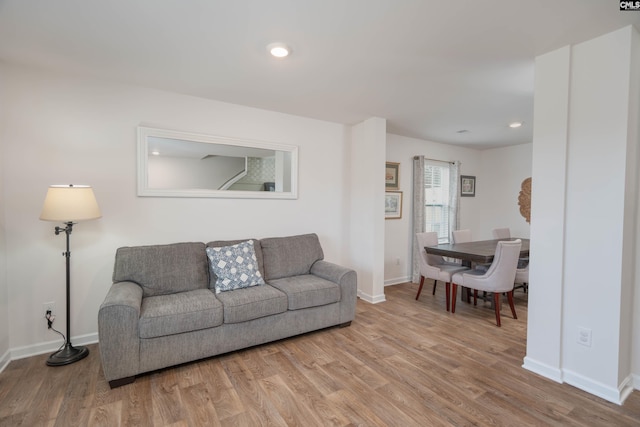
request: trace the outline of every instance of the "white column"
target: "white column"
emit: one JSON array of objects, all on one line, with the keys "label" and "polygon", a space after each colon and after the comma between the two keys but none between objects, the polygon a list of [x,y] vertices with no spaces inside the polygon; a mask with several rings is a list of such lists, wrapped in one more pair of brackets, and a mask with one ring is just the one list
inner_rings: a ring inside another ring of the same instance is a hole
[{"label": "white column", "polygon": [[633,289],[637,288],[635,263],[637,223],[638,116],[640,43],[637,30],[630,26],[592,40],[537,57],[534,119],[532,219],[531,234],[532,244],[527,353],[524,367],[559,381],[564,381],[615,403],[621,403],[632,390],[632,371]]},{"label": "white column", "polygon": [[350,158],[350,252],[358,278],[358,296],[365,301],[376,303],[385,301],[384,290],[384,199],[385,183],[384,179],[386,148],[386,120],[379,118],[371,118],[354,126],[351,133]]},{"label": "white column", "polygon": [[530,278],[531,284],[528,299],[527,355],[524,360],[524,367],[558,382],[562,382],[561,363],[561,323],[563,287],[565,194],[566,178],[566,160],[568,135],[570,48],[566,47],[536,58],[535,66],[534,127],[534,138],[532,160],[532,183]]}]

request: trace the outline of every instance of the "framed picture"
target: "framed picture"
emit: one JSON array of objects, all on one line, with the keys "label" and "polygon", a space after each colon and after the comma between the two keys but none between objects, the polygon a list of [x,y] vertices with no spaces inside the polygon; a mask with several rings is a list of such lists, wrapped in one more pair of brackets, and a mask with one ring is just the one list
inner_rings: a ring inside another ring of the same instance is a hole
[{"label": "framed picture", "polygon": [[402,191],[389,191],[385,193],[385,219],[400,219],[402,216]]},{"label": "framed picture", "polygon": [[461,182],[460,193],[461,197],[475,197],[476,180],[476,176],[471,176],[461,175]]},{"label": "framed picture", "polygon": [[386,162],[385,177],[385,190],[399,190],[399,167],[400,163],[390,162]]}]

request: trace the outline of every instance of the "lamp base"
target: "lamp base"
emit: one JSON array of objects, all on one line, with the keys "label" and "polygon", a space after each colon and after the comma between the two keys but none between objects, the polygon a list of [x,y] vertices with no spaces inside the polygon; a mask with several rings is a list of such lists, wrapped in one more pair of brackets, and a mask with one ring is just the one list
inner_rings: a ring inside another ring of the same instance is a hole
[{"label": "lamp base", "polygon": [[83,346],[74,347],[69,343],[67,343],[64,348],[50,355],[46,362],[47,366],[61,366],[73,363],[78,361],[88,356],[89,352],[88,348]]}]

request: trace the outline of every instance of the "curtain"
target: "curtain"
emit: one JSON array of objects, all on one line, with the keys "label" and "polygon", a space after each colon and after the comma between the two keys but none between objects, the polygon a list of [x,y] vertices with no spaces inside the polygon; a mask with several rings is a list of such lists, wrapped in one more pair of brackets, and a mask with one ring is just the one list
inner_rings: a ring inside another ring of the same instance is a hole
[{"label": "curtain", "polygon": [[424,195],[425,177],[424,168],[425,156],[415,156],[413,162],[413,209],[412,258],[412,283],[418,283],[420,278],[419,261],[420,252],[417,244],[416,233],[425,232],[424,209],[425,204]]},{"label": "curtain", "polygon": [[450,241],[452,241],[452,231],[459,229],[459,203],[460,199],[459,190],[460,176],[459,178],[460,161],[455,161],[450,163],[449,170],[449,204],[450,208],[449,213],[450,235]]},{"label": "curtain", "polygon": [[[412,257],[412,283],[418,283],[420,276],[419,264],[420,250],[417,242],[416,233],[425,232],[425,156],[415,156],[413,162],[413,198]],[[448,202],[449,208],[449,240],[452,241],[452,231],[459,228],[459,178],[460,161],[453,162],[442,162],[448,164],[449,174],[449,198]]]}]

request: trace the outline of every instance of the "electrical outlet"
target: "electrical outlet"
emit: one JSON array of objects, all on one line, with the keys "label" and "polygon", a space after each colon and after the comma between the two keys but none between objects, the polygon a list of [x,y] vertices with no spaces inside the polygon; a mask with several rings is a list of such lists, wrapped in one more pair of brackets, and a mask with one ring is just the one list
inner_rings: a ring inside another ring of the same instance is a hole
[{"label": "electrical outlet", "polygon": [[396,265],[397,265],[399,266],[401,261],[399,257],[397,258],[396,259]]},{"label": "electrical outlet", "polygon": [[591,347],[592,341],[592,330],[587,328],[579,327],[578,330],[578,336],[577,341],[578,343],[588,347]]},{"label": "electrical outlet", "polygon": [[51,314],[55,316],[56,312],[55,302],[46,302],[44,303],[43,304],[43,316],[45,316],[47,312],[47,311],[51,311]]}]

